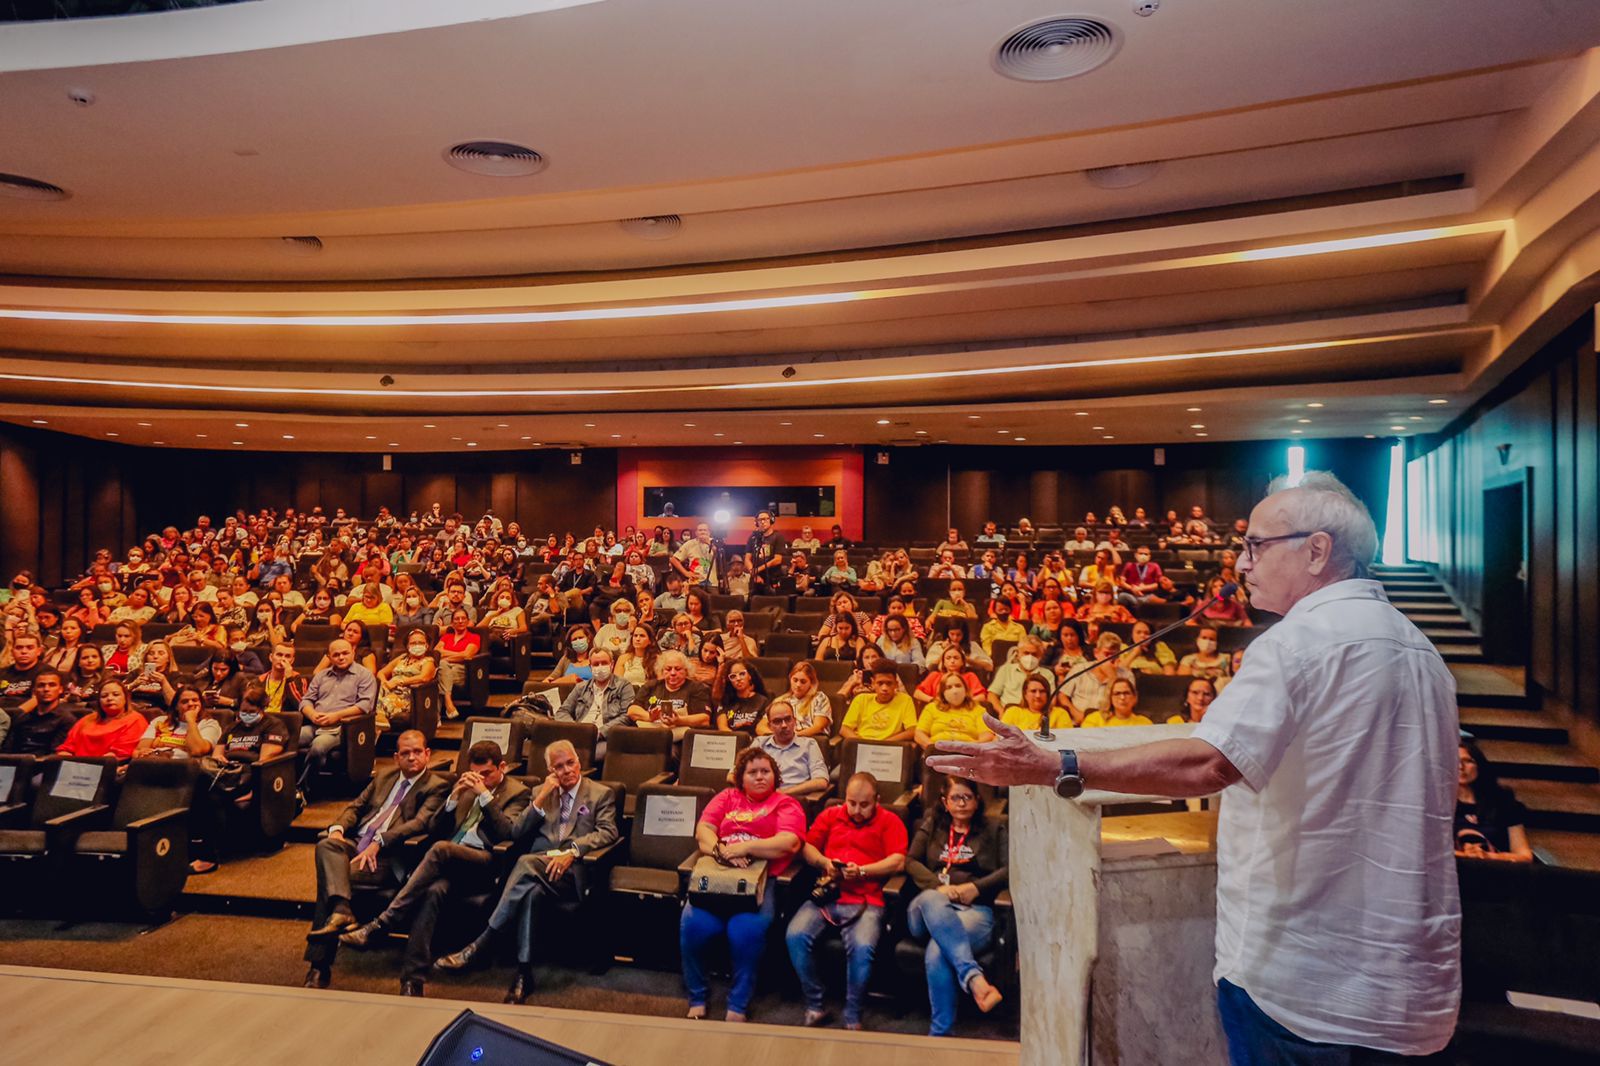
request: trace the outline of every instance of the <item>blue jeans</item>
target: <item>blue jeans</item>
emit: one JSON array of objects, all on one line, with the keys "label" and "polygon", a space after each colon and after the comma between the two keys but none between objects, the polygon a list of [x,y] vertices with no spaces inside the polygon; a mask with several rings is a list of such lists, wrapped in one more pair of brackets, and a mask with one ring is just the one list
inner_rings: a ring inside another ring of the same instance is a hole
[{"label": "blue jeans", "polygon": [[800,981],[808,1011],[821,1012],[824,1004],[824,988],[818,977],[813,951],[816,941],[835,925],[830,916],[839,921],[859,911],[859,917],[840,928],[847,959],[847,985],[843,1020],[848,1024],[860,1023],[861,1007],[882,928],[883,907],[857,904],[830,904],[826,911],[808,900],[797,912],[788,927],[786,939],[790,957]]},{"label": "blue jeans", "polygon": [[320,733],[314,725],[306,724],[301,728],[300,745],[301,750],[306,753],[306,760],[300,779],[301,786],[315,774],[322,772],[334,753],[343,744],[343,733],[339,731],[326,733]]},{"label": "blue jeans", "polygon": [[1232,1066],[1378,1066],[1384,1064],[1444,1062],[1443,1056],[1406,1056],[1357,1046],[1317,1043],[1301,1038],[1274,1020],[1259,1007],[1245,990],[1224,979],[1218,982],[1218,1008]]},{"label": "blue jeans", "polygon": [[925,969],[930,1001],[930,1036],[948,1035],[954,1027],[960,994],[967,989],[972,979],[982,973],[974,955],[988,947],[994,928],[994,913],[988,905],[956,905],[939,891],[930,889],[919,894],[907,908],[908,929],[915,938],[928,937],[925,955]]},{"label": "blue jeans", "polygon": [[767,934],[775,915],[776,893],[770,887],[759,910],[723,916],[685,902],[680,921],[680,943],[683,977],[691,1007],[706,1005],[708,991],[708,983],[701,954],[713,938],[726,934],[734,973],[726,1007],[730,1011],[745,1015],[755,989],[759,966],[764,953]]}]

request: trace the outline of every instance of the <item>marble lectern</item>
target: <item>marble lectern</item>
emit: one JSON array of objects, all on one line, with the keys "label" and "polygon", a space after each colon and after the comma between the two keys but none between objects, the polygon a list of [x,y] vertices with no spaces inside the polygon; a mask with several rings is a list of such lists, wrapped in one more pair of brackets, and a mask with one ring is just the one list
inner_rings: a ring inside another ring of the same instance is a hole
[{"label": "marble lectern", "polygon": [[[1178,814],[1106,819],[1108,840],[1102,853],[1102,806],[1159,799],[1091,791],[1070,802],[1041,787],[1020,787],[1009,791],[1010,874],[1017,926],[1021,987],[1021,1066],[1065,1066],[1178,1062],[1203,1065],[1226,1062],[1211,982],[1215,912],[1214,814]],[[1190,735],[1192,725],[1060,730],[1042,746],[1086,751],[1107,750]]]}]

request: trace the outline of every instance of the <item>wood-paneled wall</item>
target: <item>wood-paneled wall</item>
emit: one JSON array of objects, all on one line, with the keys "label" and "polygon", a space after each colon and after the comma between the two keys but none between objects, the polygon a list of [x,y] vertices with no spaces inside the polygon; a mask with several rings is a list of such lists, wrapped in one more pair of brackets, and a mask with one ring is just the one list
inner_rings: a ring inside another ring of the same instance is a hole
[{"label": "wood-paneled wall", "polygon": [[[1434,471],[1431,508],[1438,541],[1437,571],[1460,599],[1470,620],[1481,626],[1482,614],[1505,606],[1484,602],[1484,490],[1526,469],[1529,514],[1526,550],[1530,602],[1529,678],[1563,701],[1592,715],[1600,701],[1600,574],[1596,568],[1600,543],[1600,437],[1596,437],[1600,399],[1593,315],[1586,314],[1557,336],[1521,370],[1439,439],[1418,443],[1417,456],[1430,456]],[[1510,446],[1502,462],[1500,446]]]}]

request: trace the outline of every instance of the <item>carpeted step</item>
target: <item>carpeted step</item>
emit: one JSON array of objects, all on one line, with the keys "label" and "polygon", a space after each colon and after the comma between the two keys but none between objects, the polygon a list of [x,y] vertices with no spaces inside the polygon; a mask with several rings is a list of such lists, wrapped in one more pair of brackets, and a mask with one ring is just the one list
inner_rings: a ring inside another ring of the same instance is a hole
[{"label": "carpeted step", "polygon": [[1517,798],[1528,810],[1527,823],[1530,828],[1600,834],[1600,784],[1519,779],[1511,783]]},{"label": "carpeted step", "polygon": [[1506,740],[1485,740],[1478,745],[1501,777],[1589,783],[1600,782],[1600,770],[1588,762],[1571,747]]},{"label": "carpeted step", "polygon": [[1570,738],[1567,729],[1557,724],[1549,712],[1531,709],[1501,709],[1478,707],[1462,707],[1459,712],[1460,727],[1481,740],[1513,740],[1534,743],[1562,745],[1567,744]]}]

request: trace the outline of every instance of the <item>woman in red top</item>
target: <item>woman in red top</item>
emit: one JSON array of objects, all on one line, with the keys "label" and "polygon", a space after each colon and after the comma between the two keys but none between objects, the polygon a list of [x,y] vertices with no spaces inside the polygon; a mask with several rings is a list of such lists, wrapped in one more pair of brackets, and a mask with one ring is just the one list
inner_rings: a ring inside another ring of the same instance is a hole
[{"label": "woman in red top", "polygon": [[466,663],[481,652],[482,637],[470,627],[470,618],[466,610],[458,608],[451,614],[451,628],[441,633],[438,649],[440,653],[438,676],[445,704],[445,717],[450,720],[459,718],[460,714],[453,701],[452,693],[456,686],[466,684]]},{"label": "woman in red top", "polygon": [[57,751],[63,755],[95,758],[111,755],[120,760],[129,760],[148,725],[147,720],[132,707],[126,686],[119,680],[107,680],[101,685],[96,710],[76,722]]},{"label": "woman in red top", "polygon": [[957,675],[964,681],[973,700],[980,702],[987,700],[987,689],[976,673],[969,668],[966,653],[959,647],[949,646],[940,654],[939,667],[930,671],[912,693],[913,698],[919,706],[938,699],[941,694],[942,681],[948,673]]},{"label": "woman in red top", "polygon": [[704,1018],[709,988],[702,955],[710,942],[718,936],[727,936],[734,971],[725,1018],[732,1023],[745,1021],[776,905],[776,890],[770,880],[784,873],[802,846],[807,821],[799,801],[778,791],[779,768],[774,757],[761,748],[749,747],[737,756],[733,776],[735,787],[723,790],[708,804],[695,830],[700,854],[712,856],[725,865],[745,868],[754,860],[766,860],[769,885],[756,910],[727,914],[685,903],[679,925],[683,975],[689,998],[688,1018]]}]

